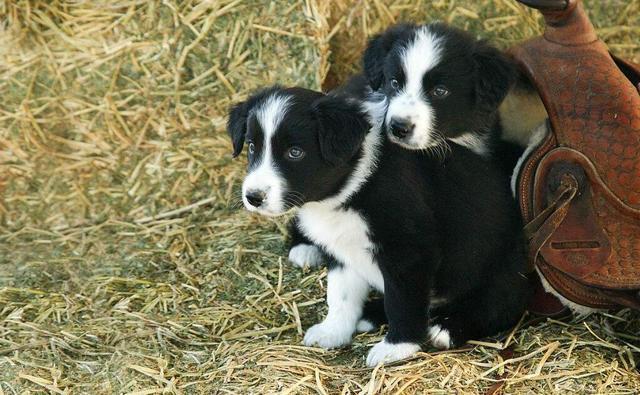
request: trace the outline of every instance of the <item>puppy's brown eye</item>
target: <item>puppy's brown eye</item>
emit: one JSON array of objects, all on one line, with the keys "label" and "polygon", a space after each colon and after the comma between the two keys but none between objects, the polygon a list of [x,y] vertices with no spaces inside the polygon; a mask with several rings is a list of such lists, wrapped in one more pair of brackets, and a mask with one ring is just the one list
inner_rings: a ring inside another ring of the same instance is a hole
[{"label": "puppy's brown eye", "polygon": [[397,79],[391,79],[390,81],[390,85],[392,89],[397,90],[399,89],[399,83]]},{"label": "puppy's brown eye", "polygon": [[249,154],[254,154],[255,152],[255,144],[252,142],[251,141],[248,145]]},{"label": "puppy's brown eye", "polygon": [[287,158],[294,161],[300,160],[304,157],[305,153],[301,148],[297,147],[291,147],[287,152]]},{"label": "puppy's brown eye", "polygon": [[440,85],[437,85],[431,90],[430,95],[436,98],[443,98],[449,95],[450,93],[448,89],[444,86]]}]

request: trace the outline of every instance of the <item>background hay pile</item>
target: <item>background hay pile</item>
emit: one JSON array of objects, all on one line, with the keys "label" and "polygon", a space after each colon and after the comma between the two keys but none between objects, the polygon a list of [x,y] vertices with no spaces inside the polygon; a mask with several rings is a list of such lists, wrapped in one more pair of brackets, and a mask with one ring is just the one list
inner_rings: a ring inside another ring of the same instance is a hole
[{"label": "background hay pile", "polygon": [[[358,68],[358,57],[367,36],[398,20],[446,20],[507,46],[541,31],[539,17],[508,0],[478,2],[470,0],[404,1],[358,0],[320,1],[196,0],[48,1],[6,0],[0,3],[0,388],[0,393],[21,393],[26,390],[59,393],[232,393],[307,392],[311,393],[413,391],[477,393],[507,374],[507,393],[557,391],[636,393],[640,387],[638,372],[640,317],[632,312],[594,316],[567,324],[550,321],[516,332],[508,341],[516,347],[516,359],[504,361],[497,353],[502,344],[483,344],[470,351],[427,354],[406,364],[372,370],[363,368],[363,356],[380,335],[357,336],[351,349],[330,352],[300,346],[302,330],[324,316],[324,272],[292,269],[286,260],[284,221],[252,217],[239,208],[239,185],[245,161],[232,161],[224,128],[226,108],[256,88],[270,83],[297,84],[316,89],[332,87]],[[586,4],[601,35],[615,52],[640,62],[640,1],[592,1]]]}]

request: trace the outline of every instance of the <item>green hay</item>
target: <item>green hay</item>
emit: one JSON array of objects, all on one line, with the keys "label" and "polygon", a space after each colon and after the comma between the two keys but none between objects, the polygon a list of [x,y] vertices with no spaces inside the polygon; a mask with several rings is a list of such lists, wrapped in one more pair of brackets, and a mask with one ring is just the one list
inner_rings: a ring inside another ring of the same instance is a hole
[{"label": "green hay", "polygon": [[[5,1],[0,4],[0,93],[0,394],[40,392],[65,393],[384,393],[405,392],[480,393],[506,374],[505,392],[637,393],[640,388],[638,372],[640,317],[632,311],[595,315],[568,323],[550,321],[516,331],[512,339],[518,360],[502,361],[498,353],[503,344],[482,344],[469,351],[423,354],[407,363],[372,370],[364,368],[363,356],[383,334],[357,336],[351,348],[331,352],[300,346],[303,331],[324,316],[325,271],[300,271],[286,262],[284,219],[271,220],[250,215],[240,208],[239,187],[246,162],[232,159],[224,127],[227,108],[256,88],[277,82],[317,89],[334,85],[348,72],[354,71],[366,36],[401,18],[420,20],[443,19],[492,39],[504,48],[540,32],[540,18],[511,1],[442,0],[431,2],[399,1],[144,1]],[[640,1],[586,2],[593,21],[614,52],[640,62]]]}]

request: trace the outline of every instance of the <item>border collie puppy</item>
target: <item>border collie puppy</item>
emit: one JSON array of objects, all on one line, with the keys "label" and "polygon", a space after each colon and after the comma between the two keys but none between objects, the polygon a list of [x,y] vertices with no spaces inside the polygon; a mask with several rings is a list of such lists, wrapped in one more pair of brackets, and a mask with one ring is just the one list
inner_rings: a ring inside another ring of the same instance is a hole
[{"label": "border collie puppy", "polygon": [[498,108],[517,78],[516,67],[507,57],[484,41],[477,40],[468,33],[441,23],[434,23],[426,25],[399,24],[372,38],[363,56],[364,72],[372,89],[385,95],[387,103],[384,125],[389,137],[393,142],[409,149],[442,151],[450,142],[464,146],[483,156],[491,155],[500,161],[506,174],[510,175],[522,149],[516,145],[500,140],[501,136]]},{"label": "border collie puppy", "polygon": [[[464,146],[451,144],[451,155],[439,158],[390,143],[385,137],[379,115],[385,112],[378,101],[364,104],[335,95],[328,95],[299,88],[273,87],[260,92],[231,109],[228,124],[235,157],[248,145],[248,172],[242,186],[244,206],[250,211],[269,216],[279,215],[297,206],[298,230],[328,257],[327,299],[328,311],[326,318],[306,331],[303,343],[329,349],[348,345],[357,330],[370,330],[383,321],[389,325],[385,338],[371,349],[367,357],[369,367],[406,358],[420,351],[420,343],[429,338],[435,346],[443,349],[463,344],[469,339],[489,336],[512,327],[521,316],[527,303],[528,289],[520,218],[507,184],[494,164]],[[385,296],[366,301],[372,288]]]}]

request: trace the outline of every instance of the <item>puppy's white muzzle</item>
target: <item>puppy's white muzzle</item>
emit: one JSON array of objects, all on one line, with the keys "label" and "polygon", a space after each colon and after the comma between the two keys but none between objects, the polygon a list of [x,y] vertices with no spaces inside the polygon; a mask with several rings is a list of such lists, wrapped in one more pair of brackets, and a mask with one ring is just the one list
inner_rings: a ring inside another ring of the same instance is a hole
[{"label": "puppy's white muzzle", "polygon": [[242,187],[242,198],[245,208],[249,211],[268,216],[276,216],[284,214],[285,210],[284,197],[285,182],[274,167],[268,161],[262,163],[253,170],[249,172],[244,181]]},{"label": "puppy's white muzzle", "polygon": [[390,100],[385,120],[387,132],[391,141],[409,149],[423,149],[428,148],[436,144],[433,134],[434,124],[434,112],[431,106],[422,99],[410,94],[404,92]]}]

